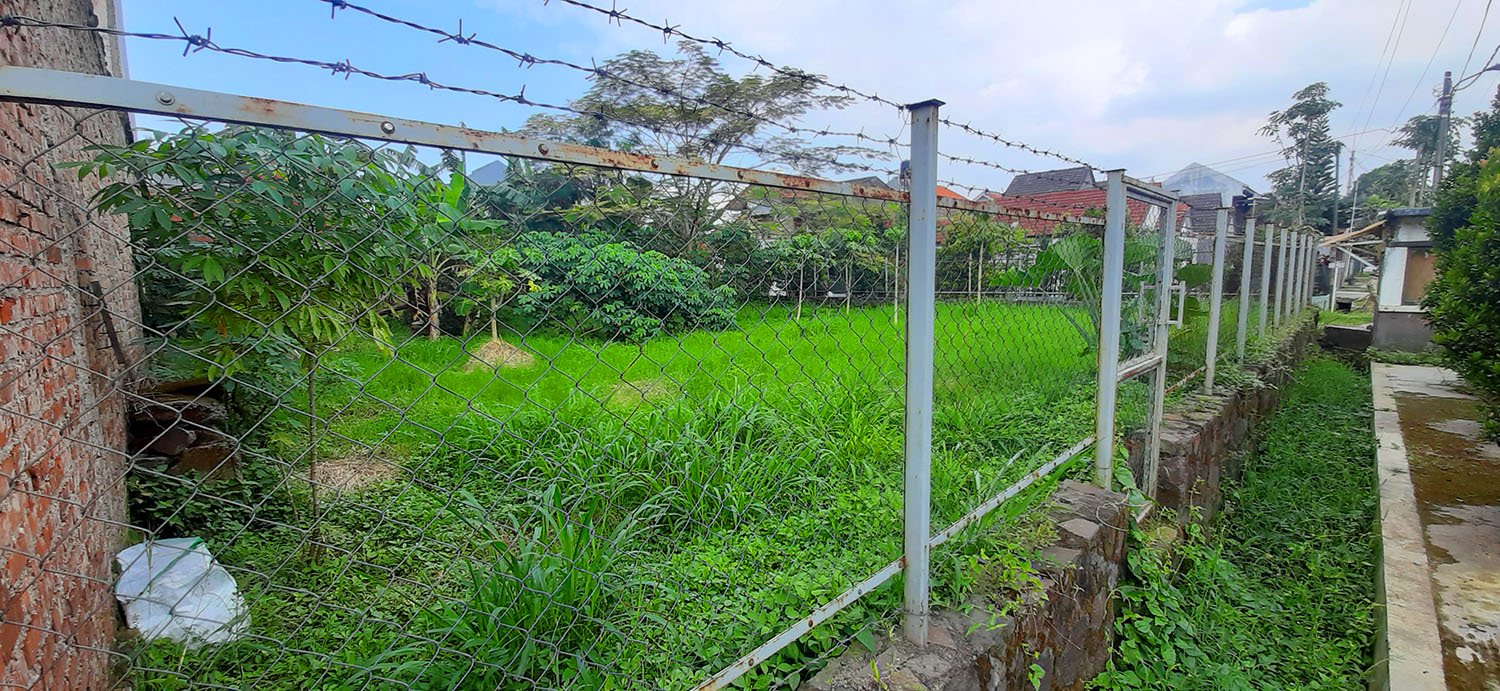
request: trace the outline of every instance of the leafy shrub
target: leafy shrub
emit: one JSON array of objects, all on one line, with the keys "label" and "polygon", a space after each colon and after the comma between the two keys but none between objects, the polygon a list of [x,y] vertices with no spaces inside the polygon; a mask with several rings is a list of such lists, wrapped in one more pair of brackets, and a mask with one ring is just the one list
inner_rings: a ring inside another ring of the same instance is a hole
[{"label": "leafy shrub", "polygon": [[1490,160],[1483,163],[1472,183],[1476,199],[1466,225],[1455,230],[1452,236],[1438,247],[1436,278],[1429,287],[1425,302],[1434,331],[1434,341],[1444,349],[1445,358],[1465,379],[1488,399],[1493,435],[1496,406],[1500,401],[1500,267],[1500,174],[1500,149],[1490,149]]},{"label": "leafy shrub", "polygon": [[292,498],[285,488],[286,467],[265,461],[242,457],[234,477],[205,481],[195,472],[178,475],[167,472],[165,468],[132,467],[126,478],[130,525],[149,531],[159,538],[235,533],[250,526],[255,519],[274,522],[286,520],[292,505]]},{"label": "leafy shrub", "polygon": [[230,127],[216,132],[192,127],[175,134],[159,133],[128,146],[93,145],[94,159],[69,164],[83,177],[96,174],[103,183],[93,202],[100,213],[122,214],[129,224],[144,287],[142,306],[146,324],[169,339],[173,347],[192,354],[202,373],[217,377],[297,359],[310,345],[335,341],[359,320],[372,334],[384,334],[385,324],[370,308],[405,278],[401,245],[385,228],[401,225],[408,206],[394,171],[399,167],[393,154],[350,140],[312,135],[300,136],[266,128]]},{"label": "leafy shrub", "polygon": [[520,238],[522,265],[539,279],[536,291],[522,296],[521,304],[536,316],[562,320],[572,331],[594,332],[604,337],[642,341],[664,333],[674,333],[692,329],[721,330],[734,322],[733,290],[725,286],[713,286],[706,272],[689,262],[592,233],[579,236],[535,231]]}]

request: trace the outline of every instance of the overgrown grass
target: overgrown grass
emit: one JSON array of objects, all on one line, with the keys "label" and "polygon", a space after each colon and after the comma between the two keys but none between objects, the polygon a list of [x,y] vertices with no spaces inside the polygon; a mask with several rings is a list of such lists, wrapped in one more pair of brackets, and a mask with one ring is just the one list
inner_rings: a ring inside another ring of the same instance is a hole
[{"label": "overgrown grass", "polygon": [[1320,311],[1319,321],[1323,324],[1342,325],[1365,325],[1373,322],[1373,313],[1369,311],[1353,311],[1345,312],[1324,309]]},{"label": "overgrown grass", "polygon": [[1246,461],[1243,480],[1230,488],[1226,509],[1211,534],[1194,528],[1176,550],[1182,561],[1179,569],[1160,550],[1135,548],[1130,552],[1131,583],[1121,588],[1123,607],[1115,626],[1119,637],[1110,669],[1095,680],[1095,687],[1117,689],[1363,689],[1365,671],[1372,664],[1376,488],[1374,473],[1369,380],[1337,361],[1318,357],[1299,370],[1280,408],[1260,430],[1254,454]]},{"label": "overgrown grass", "polygon": [[[534,359],[530,366],[492,369],[468,357],[486,339],[354,343],[324,358],[317,408],[327,424],[317,448],[323,460],[376,455],[397,468],[396,477],[322,503],[317,517],[299,500],[299,520],[257,523],[204,536],[247,593],[255,640],[189,652],[158,644],[138,652],[136,687],[175,688],[183,680],[258,688],[506,687],[570,686],[684,687],[717,670],[901,554],[903,331],[888,308],[817,309],[796,322],[782,306],[756,306],[741,311],[736,328],[625,345],[536,332],[517,340]],[[933,485],[935,530],[1093,431],[1093,358],[1059,307],[959,303],[939,306]],[[876,591],[757,670],[749,680],[754,687],[792,684],[900,607],[898,582]],[[936,599],[953,603],[973,584],[973,560],[1006,563],[1001,554],[1020,548],[1003,530],[970,530],[935,554]],[[305,466],[306,442],[295,419],[273,436],[271,453],[297,467]],[[1122,390],[1123,418],[1141,417],[1144,393],[1135,385]],[[1037,492],[998,513],[990,526],[1005,524],[1036,502]],[[304,391],[286,401],[286,417],[305,419]],[[309,539],[325,545],[321,561],[305,557]]]}]

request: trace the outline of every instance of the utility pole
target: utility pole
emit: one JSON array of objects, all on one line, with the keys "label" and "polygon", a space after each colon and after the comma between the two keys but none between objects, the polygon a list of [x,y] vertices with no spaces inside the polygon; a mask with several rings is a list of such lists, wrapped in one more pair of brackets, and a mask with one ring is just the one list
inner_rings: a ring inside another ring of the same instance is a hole
[{"label": "utility pole", "polygon": [[1434,196],[1442,179],[1450,134],[1453,93],[1452,71],[1445,71],[1442,92],[1439,102],[1439,141],[1437,142],[1436,155],[1433,166],[1431,189]]},{"label": "utility pole", "polygon": [[[1338,190],[1341,173],[1340,166],[1340,159],[1338,153],[1338,142],[1334,140],[1335,150],[1332,157],[1335,165],[1335,175],[1334,186],[1332,191],[1333,201],[1333,207],[1332,216],[1330,220],[1329,234],[1337,233],[1338,224],[1337,219],[1337,215],[1339,208],[1339,200]],[[1353,169],[1351,164],[1351,180],[1353,176]],[[1351,209],[1351,219],[1352,217],[1352,207]]]},{"label": "utility pole", "polygon": [[1351,204],[1348,230],[1355,230],[1355,217],[1357,209],[1358,195],[1355,162],[1355,151],[1353,146],[1351,145],[1349,156],[1350,182]]}]

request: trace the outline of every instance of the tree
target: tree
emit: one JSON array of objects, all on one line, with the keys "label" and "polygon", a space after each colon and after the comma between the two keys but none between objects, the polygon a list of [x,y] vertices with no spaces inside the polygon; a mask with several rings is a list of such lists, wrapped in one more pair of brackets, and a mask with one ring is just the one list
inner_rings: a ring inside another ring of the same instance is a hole
[{"label": "tree", "polygon": [[[1038,288],[1059,280],[1062,290],[1082,306],[1091,320],[1086,324],[1080,323],[1067,311],[1061,312],[1078,334],[1087,349],[1097,348],[1102,311],[1104,244],[1097,231],[1078,229],[1052,243],[1038,254],[1033,264],[1025,269],[1011,268],[995,276],[992,282],[999,287]],[[1124,263],[1127,269],[1124,273],[1122,286],[1125,293],[1137,293],[1136,300],[1146,299],[1140,288],[1154,278],[1158,252],[1156,235],[1152,229],[1134,227],[1128,229],[1124,247]],[[1134,323],[1122,336],[1122,351],[1130,354],[1143,345],[1148,325]],[[1129,314],[1132,309],[1122,309],[1123,314]]]},{"label": "tree", "polygon": [[1003,253],[1019,245],[1024,239],[1024,231],[1017,225],[997,222],[980,218],[967,218],[950,225],[945,249],[964,255],[967,261],[974,261],[975,275],[971,288],[976,302],[981,300],[985,283],[985,269],[997,254]]},{"label": "tree", "polygon": [[1476,113],[1466,120],[1472,124],[1474,145],[1463,158],[1452,165],[1436,195],[1433,214],[1428,221],[1435,246],[1440,252],[1447,246],[1457,229],[1467,225],[1477,202],[1477,183],[1480,166],[1490,150],[1500,146],[1500,90],[1498,88],[1489,110]]},{"label": "tree", "polygon": [[1472,116],[1474,147],[1449,171],[1437,193],[1434,211],[1428,221],[1436,256],[1436,275],[1423,301],[1434,331],[1434,340],[1442,349],[1445,360],[1479,391],[1485,400],[1491,436],[1500,438],[1500,280],[1495,271],[1500,265],[1500,89],[1496,92],[1490,109]]},{"label": "tree", "polygon": [[1281,153],[1289,165],[1267,175],[1274,188],[1274,202],[1267,215],[1268,219],[1282,225],[1309,225],[1326,233],[1335,225],[1334,206],[1337,198],[1336,159],[1342,145],[1330,135],[1329,114],[1342,105],[1328,98],[1329,88],[1326,83],[1316,82],[1293,94],[1294,103],[1286,109],[1272,112],[1260,134],[1274,138],[1283,147]]},{"label": "tree", "polygon": [[[409,280],[398,236],[413,225],[403,183],[391,172],[401,168],[398,156],[349,140],[247,127],[232,127],[214,132],[192,127],[177,134],[159,133],[128,146],[94,145],[95,158],[74,164],[81,176],[96,174],[105,182],[93,201],[101,212],[126,215],[149,292],[142,308],[175,350],[189,354],[201,374],[219,380],[246,369],[265,376],[286,372],[285,362],[298,362],[306,376],[308,463],[312,510],[316,515],[318,482],[316,382],[321,354],[362,326],[366,333],[384,339],[388,328],[379,313],[393,292]],[[311,554],[316,559],[319,552],[314,539]]]},{"label": "tree", "polygon": [[1476,177],[1474,206],[1466,225],[1456,230],[1437,255],[1435,280],[1429,285],[1424,301],[1434,333],[1434,342],[1441,346],[1446,360],[1487,400],[1490,435],[1500,439],[1500,279],[1495,268],[1500,266],[1500,148],[1489,149],[1489,158],[1480,164]]},{"label": "tree", "polygon": [[[882,153],[857,146],[817,145],[778,133],[767,122],[788,123],[814,110],[844,108],[853,101],[848,95],[825,93],[815,75],[787,70],[768,76],[752,74],[737,79],[724,71],[717,59],[693,42],[678,43],[678,58],[667,58],[646,50],[629,51],[604,62],[598,69],[609,77],[596,77],[588,92],[568,105],[584,115],[566,116],[537,115],[528,120],[527,132],[591,145],[656,154],[670,154],[713,163],[735,162],[750,167],[780,165],[804,174],[848,168],[837,161],[852,157],[869,159],[884,158]],[[739,186],[698,178],[672,177],[654,182],[654,196],[662,202],[650,226],[665,232],[674,245],[668,254],[681,255],[722,220]]]},{"label": "tree", "polygon": [[1431,187],[1431,172],[1438,163],[1439,151],[1446,151],[1445,158],[1441,163],[1446,167],[1456,160],[1459,144],[1458,129],[1467,122],[1461,117],[1452,118],[1452,125],[1449,129],[1446,146],[1441,142],[1443,129],[1441,116],[1423,114],[1412,117],[1397,131],[1392,143],[1415,152],[1415,158],[1408,167],[1409,177],[1405,196],[1395,198],[1405,200],[1406,205],[1415,207],[1418,203],[1430,201],[1434,191]]}]

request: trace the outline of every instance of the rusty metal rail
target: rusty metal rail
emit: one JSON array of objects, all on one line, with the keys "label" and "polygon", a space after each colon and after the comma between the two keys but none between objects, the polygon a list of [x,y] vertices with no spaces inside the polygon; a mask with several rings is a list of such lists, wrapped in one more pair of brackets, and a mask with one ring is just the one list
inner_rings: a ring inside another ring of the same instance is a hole
[{"label": "rusty metal rail", "polygon": [[[0,66],[0,99],[17,99],[61,105],[94,107],[280,128],[508,156],[558,163],[609,167],[627,170],[900,203],[910,200],[907,191],[712,163],[682,157],[626,152],[484,130],[255,97],[249,97],[119,78],[35,68]],[[970,211],[1018,219],[1034,219],[1093,225],[1102,222],[1096,218],[1005,207],[991,202],[939,198],[939,208]]]}]

